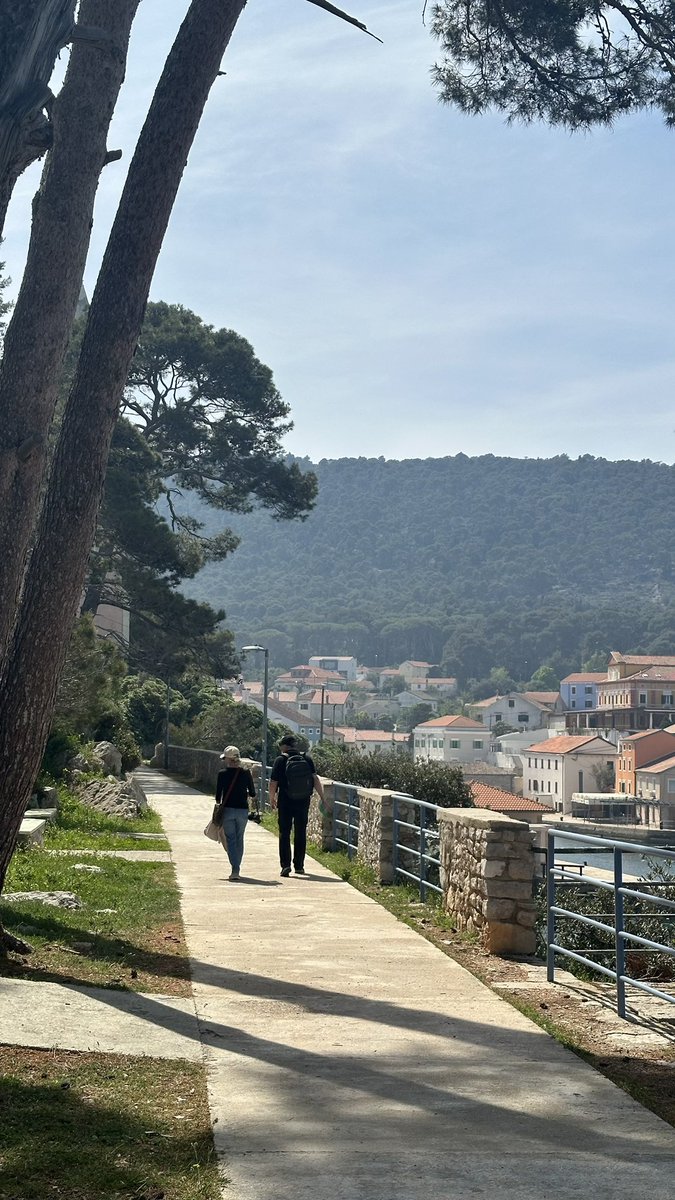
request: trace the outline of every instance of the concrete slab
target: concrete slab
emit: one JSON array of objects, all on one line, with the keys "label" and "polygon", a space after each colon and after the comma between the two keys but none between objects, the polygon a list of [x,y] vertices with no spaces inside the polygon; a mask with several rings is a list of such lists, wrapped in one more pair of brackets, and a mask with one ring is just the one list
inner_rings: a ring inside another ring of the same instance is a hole
[{"label": "concrete slab", "polygon": [[201,1060],[202,1050],[194,1003],[191,999],[128,992],[7,978],[0,980],[0,1043],[40,1048],[114,1053],[196,1061]]},{"label": "concrete slab", "polygon": [[509,1196],[509,1200],[630,1200],[647,1193],[651,1200],[672,1200],[675,1163],[675,1132],[566,1050],[429,943],[319,865],[310,864],[311,878],[280,879],[275,839],[255,825],[247,828],[243,884],[227,883],[229,869],[222,848],[202,837],[212,800],[148,769],[138,773],[150,802],[163,816],[178,876],[193,971],[195,1003],[204,1043],[216,1144],[228,1182],[222,1194],[230,1200],[422,1200]]},{"label": "concrete slab", "polygon": [[31,844],[40,845],[43,841],[47,823],[45,819],[30,817],[32,818],[23,817],[17,838],[17,845],[27,845]]}]

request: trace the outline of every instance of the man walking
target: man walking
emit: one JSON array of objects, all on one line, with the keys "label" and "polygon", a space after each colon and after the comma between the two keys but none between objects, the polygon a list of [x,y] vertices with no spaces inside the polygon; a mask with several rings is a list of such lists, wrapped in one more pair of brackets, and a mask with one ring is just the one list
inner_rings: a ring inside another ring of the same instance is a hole
[{"label": "man walking", "polygon": [[[306,834],[311,796],[314,790],[323,800],[323,786],[310,756],[302,752],[295,735],[284,735],[279,744],[280,752],[273,765],[270,782],[269,795],[271,807],[278,810],[280,864],[282,877],[290,877],[292,860],[296,875],[305,875]],[[293,832],[293,853],[291,857],[291,832]]]}]

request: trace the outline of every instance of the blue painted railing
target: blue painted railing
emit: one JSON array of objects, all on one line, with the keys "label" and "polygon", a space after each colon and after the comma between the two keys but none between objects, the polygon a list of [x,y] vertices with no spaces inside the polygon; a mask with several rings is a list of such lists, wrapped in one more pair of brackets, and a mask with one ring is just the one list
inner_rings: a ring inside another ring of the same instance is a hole
[{"label": "blue painted railing", "polygon": [[[420,898],[425,901],[428,890],[442,895],[438,873],[440,869],[440,860],[437,856],[439,847],[438,814],[439,806],[418,800],[409,795],[393,794],[393,860],[394,878],[413,882],[418,886]],[[429,879],[429,867],[434,868],[435,881]],[[405,820],[400,814],[402,805],[405,809]],[[409,831],[405,841],[401,840],[404,831]],[[418,820],[413,819],[417,810]],[[416,864],[416,870],[409,869]]]},{"label": "blue painted railing", "polygon": [[[644,951],[650,950],[675,958],[675,947],[671,944],[660,943],[628,931],[625,925],[625,899],[631,897],[659,908],[659,916],[675,913],[675,901],[643,890],[639,881],[629,882],[624,879],[623,854],[637,854],[651,858],[662,858],[675,866],[675,851],[649,846],[550,829],[548,833],[547,877],[547,979],[554,983],[556,955],[567,957],[614,981],[616,989],[616,1012],[622,1018],[626,1018],[626,987],[633,987],[675,1005],[675,995],[659,989],[626,973],[626,951],[634,946]],[[557,918],[564,918],[603,931],[614,938],[615,969],[606,966],[585,955],[560,945],[557,939]],[[566,909],[557,903],[557,886],[558,882],[575,883],[613,893],[614,920],[611,925],[592,917]],[[613,879],[605,880],[586,873],[582,879],[570,868],[571,864],[555,863],[556,847],[561,843],[605,849],[613,853]],[[657,888],[664,885],[656,882],[648,885]]]}]

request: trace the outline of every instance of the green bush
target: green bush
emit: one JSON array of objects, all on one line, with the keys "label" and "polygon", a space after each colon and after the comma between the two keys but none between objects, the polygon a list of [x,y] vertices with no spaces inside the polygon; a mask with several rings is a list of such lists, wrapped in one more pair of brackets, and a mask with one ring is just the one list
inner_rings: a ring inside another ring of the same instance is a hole
[{"label": "green bush", "polygon": [[444,807],[474,807],[470,788],[464,781],[461,768],[434,762],[416,762],[410,756],[397,753],[378,753],[371,755],[362,755],[350,750],[327,743],[313,748],[311,753],[319,774],[343,782],[365,787],[385,789],[412,795],[418,800]]},{"label": "green bush", "polygon": [[[558,917],[556,923],[556,943],[588,958],[611,970],[616,968],[614,935],[568,918]],[[674,925],[672,912],[645,901],[627,896],[624,900],[624,927],[626,931],[672,947]],[[613,926],[614,920],[614,893],[588,885],[559,883],[556,892],[558,906]],[[675,979],[675,959],[671,956],[626,942],[626,975],[655,984]],[[661,862],[647,859],[648,870],[637,886],[643,891],[675,902],[675,875]],[[546,891],[542,885],[536,896],[538,953],[545,958],[547,950]],[[600,979],[600,974],[564,956],[559,956],[558,965],[582,978]]]}]

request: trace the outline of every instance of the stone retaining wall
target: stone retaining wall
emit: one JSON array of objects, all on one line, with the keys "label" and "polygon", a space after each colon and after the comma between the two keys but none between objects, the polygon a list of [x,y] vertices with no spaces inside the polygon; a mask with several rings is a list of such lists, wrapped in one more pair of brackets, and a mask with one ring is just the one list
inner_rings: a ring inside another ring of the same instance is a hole
[{"label": "stone retaining wall", "polygon": [[486,951],[497,954],[533,954],[535,950],[535,908],[533,897],[535,858],[532,848],[533,838],[528,827],[501,814],[479,809],[440,809],[439,813],[441,876],[445,908],[455,920],[459,930],[478,933]]}]

